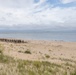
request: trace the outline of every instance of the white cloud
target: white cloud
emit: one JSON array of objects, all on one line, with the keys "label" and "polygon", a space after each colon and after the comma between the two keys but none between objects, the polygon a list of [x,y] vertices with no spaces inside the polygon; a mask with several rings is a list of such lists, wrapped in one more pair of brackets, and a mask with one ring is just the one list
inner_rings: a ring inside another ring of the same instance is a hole
[{"label": "white cloud", "polygon": [[45,0],[39,0],[39,2],[35,4],[38,5],[39,5],[47,1]]},{"label": "white cloud", "polygon": [[[4,0],[6,2],[4,3],[3,4],[3,0],[1,0],[0,1],[0,27],[15,27],[13,28],[18,27],[24,27],[22,28],[31,27],[38,27],[36,28],[41,27],[60,27],[58,26],[67,27],[76,27],[76,7],[63,8],[59,7],[49,8],[48,5],[45,6],[41,8],[41,7],[36,8],[36,6],[42,5],[40,4],[44,2],[47,0],[39,0],[41,1],[36,4],[35,5],[33,0],[29,1],[31,0],[7,0],[7,3],[6,0]],[[48,8],[45,10],[45,9],[47,6]],[[40,10],[42,11],[39,11]]]},{"label": "white cloud", "polygon": [[34,0],[0,0],[0,8],[2,5],[2,7],[15,8],[25,8],[29,7],[33,4]]},{"label": "white cloud", "polygon": [[71,3],[71,2],[75,2],[76,0],[59,0],[64,4]]}]

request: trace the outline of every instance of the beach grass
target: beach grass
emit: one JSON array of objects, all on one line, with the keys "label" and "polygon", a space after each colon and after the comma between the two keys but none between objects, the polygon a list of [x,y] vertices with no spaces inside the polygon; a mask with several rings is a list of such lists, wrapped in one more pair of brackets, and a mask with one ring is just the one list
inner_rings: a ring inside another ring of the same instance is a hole
[{"label": "beach grass", "polygon": [[[44,54],[46,60],[45,61],[41,60],[42,61],[36,60],[28,60],[22,59],[24,60],[17,58],[13,57],[9,55],[5,55],[4,53],[4,49],[5,51],[7,47],[5,49],[4,46],[0,44],[0,75],[76,75],[76,61],[69,59],[65,58],[61,58],[61,56],[59,59],[57,58],[55,59],[53,56],[53,60],[57,60],[58,60],[63,63],[58,64],[60,63],[48,61],[49,60],[51,60],[51,56],[52,58],[51,54],[45,53],[47,54]],[[29,49],[27,48],[28,49],[24,48],[26,49],[20,50],[22,49],[18,50],[18,53],[22,55],[22,54],[28,56],[32,56],[33,54],[33,52],[30,47]],[[9,51],[12,51],[12,49],[10,47],[11,50]],[[15,45],[19,45],[21,44],[17,44]],[[39,51],[39,53],[43,53],[41,52]],[[13,45],[11,45],[12,48]],[[13,52],[14,51],[16,50],[13,50]]]},{"label": "beach grass", "polygon": [[[4,54],[0,54],[0,75],[14,75],[12,74],[17,75],[59,75],[57,74],[64,75],[68,75],[68,70],[69,69],[65,68],[71,65],[66,65],[62,66],[64,65],[60,65],[53,63],[52,63],[45,61],[32,61],[17,59],[15,59],[11,57],[3,55]],[[73,72],[69,70],[69,75],[76,75],[76,71],[73,71]]]}]

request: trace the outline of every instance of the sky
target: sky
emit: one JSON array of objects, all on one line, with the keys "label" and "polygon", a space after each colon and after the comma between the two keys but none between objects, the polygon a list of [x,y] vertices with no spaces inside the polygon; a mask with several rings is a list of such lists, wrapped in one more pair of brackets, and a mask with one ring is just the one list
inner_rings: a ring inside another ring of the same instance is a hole
[{"label": "sky", "polygon": [[75,30],[76,28],[76,0],[0,0],[0,29],[49,29],[56,30],[54,29],[66,30],[64,29],[69,30]]}]

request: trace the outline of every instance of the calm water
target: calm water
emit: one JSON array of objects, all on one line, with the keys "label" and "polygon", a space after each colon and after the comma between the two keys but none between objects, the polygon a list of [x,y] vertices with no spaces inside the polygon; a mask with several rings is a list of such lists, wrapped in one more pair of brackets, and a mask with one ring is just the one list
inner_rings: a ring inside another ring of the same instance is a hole
[{"label": "calm water", "polygon": [[0,31],[0,38],[13,38],[24,39],[33,40],[31,39],[36,40],[59,40],[62,41],[60,40],[67,41],[75,41],[76,43],[76,32],[53,32],[49,31],[51,32],[43,31]]}]

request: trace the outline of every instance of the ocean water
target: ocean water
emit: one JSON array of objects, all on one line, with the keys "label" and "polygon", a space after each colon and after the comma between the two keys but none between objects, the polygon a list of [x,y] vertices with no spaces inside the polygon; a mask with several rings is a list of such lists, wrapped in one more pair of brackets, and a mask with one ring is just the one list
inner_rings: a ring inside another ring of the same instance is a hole
[{"label": "ocean water", "polygon": [[51,40],[49,41],[54,40],[63,41],[67,41],[76,42],[76,32],[63,32],[57,31],[59,32],[54,31],[56,32],[52,31],[31,31],[33,30],[29,31],[15,31],[17,30],[13,31],[9,30],[10,31],[0,31],[0,38],[13,38],[20,39],[33,40]]}]

